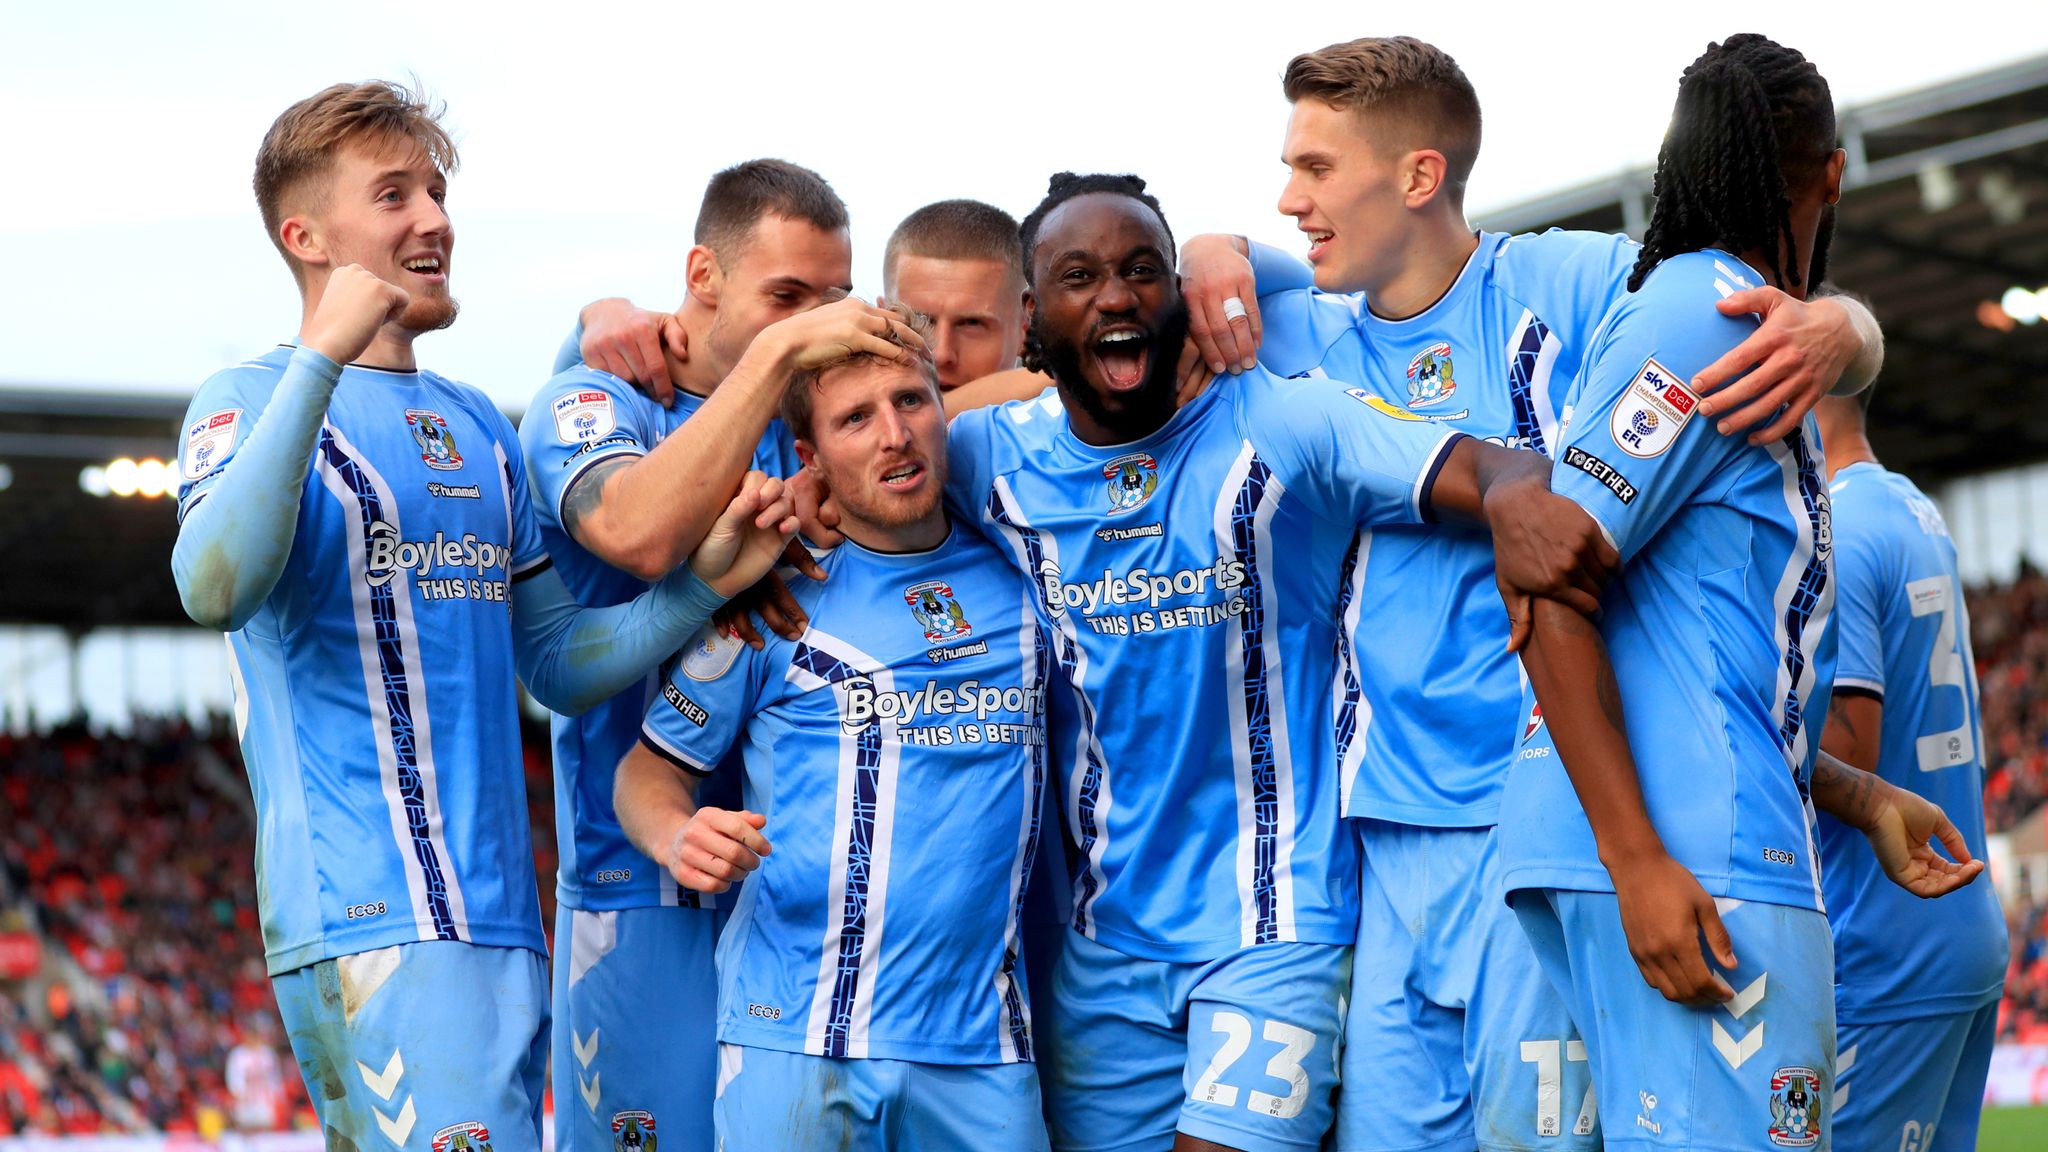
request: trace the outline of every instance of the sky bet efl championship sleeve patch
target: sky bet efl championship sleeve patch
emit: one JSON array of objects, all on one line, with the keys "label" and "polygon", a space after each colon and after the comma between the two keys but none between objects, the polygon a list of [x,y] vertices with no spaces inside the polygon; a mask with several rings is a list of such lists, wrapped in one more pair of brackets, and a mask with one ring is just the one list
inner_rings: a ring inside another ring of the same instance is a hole
[{"label": "sky bet efl championship sleeve patch", "polygon": [[1697,407],[1699,398],[1683,384],[1677,375],[1651,357],[1632,381],[1611,414],[1610,427],[1614,440],[1623,451],[1640,458],[1656,457],[1670,447]]},{"label": "sky bet efl championship sleeve patch", "polygon": [[210,473],[228,454],[236,441],[242,409],[229,409],[212,413],[197,420],[188,427],[184,453],[183,476],[186,481],[196,481]]},{"label": "sky bet efl championship sleeve patch", "polygon": [[597,389],[580,389],[560,397],[552,404],[552,412],[559,439],[565,444],[574,445],[590,442],[610,433],[615,427],[612,399],[608,393]]}]

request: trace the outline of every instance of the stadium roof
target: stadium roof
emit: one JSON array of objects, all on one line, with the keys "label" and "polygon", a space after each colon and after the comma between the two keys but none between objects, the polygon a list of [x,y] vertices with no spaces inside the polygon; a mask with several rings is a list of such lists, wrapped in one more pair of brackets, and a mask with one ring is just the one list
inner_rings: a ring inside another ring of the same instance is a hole
[{"label": "stadium roof", "polygon": [[[1888,361],[1873,408],[1873,440],[1890,465],[1929,481],[2048,458],[2048,404],[2034,402],[2036,385],[2048,381],[2048,323],[1987,327],[2008,288],[2048,289],[2048,55],[1841,112],[1841,125],[1850,157],[1833,256],[1835,282],[1869,298],[1887,333]],[[0,571],[0,620],[72,627],[184,623],[168,568],[176,524],[170,500],[90,495],[80,485],[80,470],[120,457],[170,459],[186,399],[15,383],[0,389],[0,492],[0,553],[21,559]],[[1639,234],[1648,216],[1651,171],[1646,167],[1491,213],[1477,222],[1496,230],[1572,227]]]},{"label": "stadium roof", "polygon": [[[2048,323],[2016,324],[1997,307],[2008,289],[2048,289],[2048,55],[1932,87],[1840,111],[1840,129],[1849,158],[1830,263],[1833,283],[1869,300],[1887,335],[1887,360],[1872,407],[1872,440],[1888,465],[1926,481],[2029,463],[2048,455],[2048,406],[2035,399],[2048,380]],[[1487,214],[1476,222],[1498,232],[1573,227],[1641,235],[1650,213],[1652,169],[1644,167]]]}]

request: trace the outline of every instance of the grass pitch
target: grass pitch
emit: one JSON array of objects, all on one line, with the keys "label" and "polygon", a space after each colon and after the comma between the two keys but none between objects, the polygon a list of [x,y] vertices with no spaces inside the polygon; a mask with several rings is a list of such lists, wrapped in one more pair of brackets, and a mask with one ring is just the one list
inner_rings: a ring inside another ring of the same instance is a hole
[{"label": "grass pitch", "polygon": [[1980,1122],[1978,1152],[2041,1152],[2048,1149],[2048,1106],[1985,1108]]}]

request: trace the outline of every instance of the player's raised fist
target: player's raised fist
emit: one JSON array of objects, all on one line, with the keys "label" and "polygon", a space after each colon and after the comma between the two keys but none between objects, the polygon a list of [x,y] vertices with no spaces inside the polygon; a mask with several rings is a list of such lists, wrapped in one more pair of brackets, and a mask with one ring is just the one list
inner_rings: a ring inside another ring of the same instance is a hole
[{"label": "player's raised fist", "polygon": [[383,325],[403,312],[411,299],[404,290],[383,280],[355,263],[338,268],[330,275],[314,313],[302,335],[302,343],[341,365],[352,362],[367,349]]},{"label": "player's raised fist", "polygon": [[818,368],[863,352],[888,360],[907,364],[930,354],[923,338],[890,311],[850,295],[769,325],[756,340],[776,350],[785,369],[792,371]]}]

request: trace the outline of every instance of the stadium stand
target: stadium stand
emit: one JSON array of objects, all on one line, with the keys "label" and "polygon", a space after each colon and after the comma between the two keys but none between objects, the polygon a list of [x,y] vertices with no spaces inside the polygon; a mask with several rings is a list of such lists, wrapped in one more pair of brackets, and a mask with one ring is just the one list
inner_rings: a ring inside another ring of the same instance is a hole
[{"label": "stadium stand", "polygon": [[[232,729],[223,721],[201,730],[180,721],[139,721],[130,734],[94,734],[75,724],[40,734],[0,735],[0,1136],[154,1132],[216,1137],[226,1130],[261,1131],[312,1125],[312,1113],[280,1026],[263,963],[255,900],[253,817]],[[553,877],[552,804],[544,732],[528,734],[527,771],[540,876]],[[541,884],[547,923],[552,924],[552,883]]]}]

